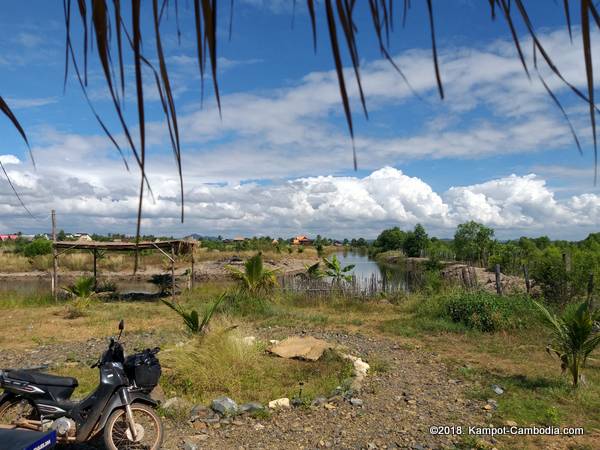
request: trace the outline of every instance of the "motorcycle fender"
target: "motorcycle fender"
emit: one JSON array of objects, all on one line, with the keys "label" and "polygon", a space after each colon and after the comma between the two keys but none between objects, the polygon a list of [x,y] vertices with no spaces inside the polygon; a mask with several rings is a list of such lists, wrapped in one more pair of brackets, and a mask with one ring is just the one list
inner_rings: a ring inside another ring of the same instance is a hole
[{"label": "motorcycle fender", "polygon": [[0,406],[5,402],[9,400],[14,397],[16,395],[10,392],[2,392],[4,393],[0,394]]},{"label": "motorcycle fender", "polygon": [[[117,409],[125,407],[126,405],[122,400],[120,395],[116,392],[111,398],[108,403],[105,409],[105,414],[103,414],[98,423],[97,430],[103,430],[109,418],[113,411]],[[160,404],[148,395],[140,392],[130,392],[129,396],[131,400],[130,404],[139,403],[143,403],[153,407],[156,407]]]}]

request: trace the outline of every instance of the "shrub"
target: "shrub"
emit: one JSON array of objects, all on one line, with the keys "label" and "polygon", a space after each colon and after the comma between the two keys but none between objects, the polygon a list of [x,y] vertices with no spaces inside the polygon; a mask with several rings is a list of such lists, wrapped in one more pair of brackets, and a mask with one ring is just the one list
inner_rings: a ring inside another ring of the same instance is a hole
[{"label": "shrub", "polygon": [[171,274],[154,274],[149,281],[156,286],[159,290],[159,296],[163,296],[171,293],[173,283]]},{"label": "shrub", "polygon": [[535,307],[526,297],[514,296],[499,296],[484,292],[463,292],[444,297],[445,313],[453,322],[461,323],[470,328],[485,332],[492,332],[504,329],[526,328],[540,316]]},{"label": "shrub", "polygon": [[234,316],[256,318],[264,318],[272,316],[275,314],[273,303],[262,296],[257,296],[245,291],[238,291],[240,290],[227,294],[224,301],[219,306],[218,310],[221,312],[230,314]]},{"label": "shrub", "polygon": [[31,242],[27,244],[23,248],[23,252],[24,256],[29,257],[34,257],[34,256],[50,254],[52,251],[52,242],[46,239],[36,239]]}]

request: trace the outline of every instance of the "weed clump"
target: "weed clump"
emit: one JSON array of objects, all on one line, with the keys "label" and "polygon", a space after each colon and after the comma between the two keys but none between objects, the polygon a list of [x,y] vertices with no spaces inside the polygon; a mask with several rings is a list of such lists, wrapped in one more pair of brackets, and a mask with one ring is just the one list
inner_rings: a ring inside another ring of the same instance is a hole
[{"label": "weed clump", "polygon": [[444,312],[454,323],[462,323],[468,328],[486,332],[492,332],[501,330],[526,328],[532,324],[532,319],[540,316],[533,303],[525,297],[517,296],[500,296],[484,292],[463,292],[458,294],[450,295],[444,299]]}]

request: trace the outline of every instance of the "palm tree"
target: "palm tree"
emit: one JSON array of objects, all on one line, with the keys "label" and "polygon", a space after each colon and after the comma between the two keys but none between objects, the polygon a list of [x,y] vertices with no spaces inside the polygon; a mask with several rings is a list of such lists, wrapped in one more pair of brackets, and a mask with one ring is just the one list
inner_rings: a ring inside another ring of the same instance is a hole
[{"label": "palm tree", "polygon": [[600,344],[600,334],[595,328],[596,322],[600,320],[600,311],[592,311],[587,301],[582,302],[575,310],[569,310],[559,317],[552,313],[540,303],[533,301],[542,313],[546,323],[550,326],[552,333],[552,342],[547,348],[548,353],[554,353],[560,360],[563,373],[568,370],[572,378],[573,386],[577,387],[581,378],[581,371],[590,355]]},{"label": "palm tree", "polygon": [[94,290],[95,281],[95,277],[79,277],[72,285],[61,288],[68,293],[73,299],[72,303],[67,306],[66,317],[69,318],[76,318],[84,315],[84,310],[90,307],[93,297],[97,294]]},{"label": "palm tree", "polygon": [[179,304],[162,299],[162,302],[177,313],[183,320],[185,325],[189,332],[196,335],[200,335],[206,332],[208,325],[212,318],[218,306],[222,303],[225,298],[225,294],[223,293],[212,303],[208,307],[204,312],[201,321],[197,310],[194,309],[187,311]]},{"label": "palm tree", "polygon": [[325,275],[331,277],[334,284],[340,285],[342,281],[350,282],[352,279],[352,275],[348,272],[351,272],[356,266],[353,264],[342,267],[340,262],[336,255],[333,255],[331,259],[323,258],[324,263],[326,268]]},{"label": "palm tree", "polygon": [[79,277],[72,285],[61,288],[73,297],[82,299],[86,299],[93,296],[95,294],[94,287],[95,281],[94,277]]},{"label": "palm tree", "polygon": [[226,269],[239,281],[241,290],[245,291],[251,294],[258,294],[262,292],[268,292],[277,285],[276,273],[279,271],[275,270],[268,270],[264,268],[262,254],[259,252],[245,262],[243,271],[231,266],[226,266]]}]

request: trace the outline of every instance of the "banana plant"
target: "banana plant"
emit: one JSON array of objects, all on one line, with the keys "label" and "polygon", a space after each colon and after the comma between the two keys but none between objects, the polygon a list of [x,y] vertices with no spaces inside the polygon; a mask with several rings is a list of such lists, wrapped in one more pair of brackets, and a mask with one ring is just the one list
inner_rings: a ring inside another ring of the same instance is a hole
[{"label": "banana plant", "polygon": [[305,271],[304,276],[309,279],[314,279],[312,280],[320,279],[326,276],[326,274],[321,270],[320,266],[320,262],[311,265],[305,264]]},{"label": "banana plant", "polygon": [[581,372],[584,367],[590,355],[600,344],[600,334],[596,327],[600,317],[600,311],[592,311],[588,302],[584,301],[574,310],[567,311],[561,316],[556,316],[540,303],[532,300],[540,311],[552,333],[552,342],[546,347],[547,353],[556,355],[560,359],[562,372],[568,371],[571,375],[573,386],[577,387],[582,378]]},{"label": "banana plant", "polygon": [[331,259],[323,258],[323,262],[325,265],[325,275],[331,278],[332,282],[339,285],[343,281],[349,282],[352,280],[352,276],[351,271],[355,268],[355,264],[352,264],[342,267],[340,262],[336,255],[333,255]]}]

